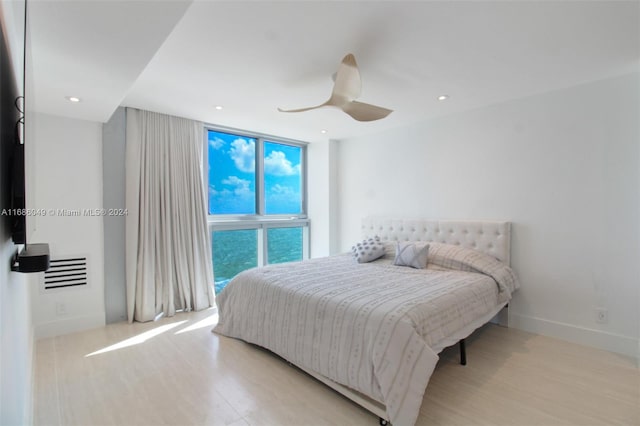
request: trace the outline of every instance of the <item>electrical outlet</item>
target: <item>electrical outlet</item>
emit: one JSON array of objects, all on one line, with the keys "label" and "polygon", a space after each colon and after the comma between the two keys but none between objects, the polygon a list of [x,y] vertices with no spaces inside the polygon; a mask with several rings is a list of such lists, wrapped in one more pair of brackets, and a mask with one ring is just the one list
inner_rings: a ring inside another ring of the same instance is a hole
[{"label": "electrical outlet", "polygon": [[608,322],[608,312],[606,308],[596,308],[596,321],[597,323],[604,324]]},{"label": "electrical outlet", "polygon": [[56,305],[56,315],[61,316],[66,315],[67,313],[67,311],[66,304],[62,302],[57,302]]}]

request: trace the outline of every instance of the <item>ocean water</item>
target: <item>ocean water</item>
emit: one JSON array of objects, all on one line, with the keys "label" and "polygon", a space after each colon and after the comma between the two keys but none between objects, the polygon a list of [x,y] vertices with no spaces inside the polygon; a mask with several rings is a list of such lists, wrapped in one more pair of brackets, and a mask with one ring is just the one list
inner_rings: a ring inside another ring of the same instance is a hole
[{"label": "ocean water", "polygon": [[[212,236],[214,275],[214,289],[216,294],[223,290],[229,281],[240,272],[257,266],[257,249],[258,231],[253,229],[245,230],[213,231]],[[303,246],[302,228],[269,228],[267,232],[267,246],[268,264],[279,263],[302,260]]]}]

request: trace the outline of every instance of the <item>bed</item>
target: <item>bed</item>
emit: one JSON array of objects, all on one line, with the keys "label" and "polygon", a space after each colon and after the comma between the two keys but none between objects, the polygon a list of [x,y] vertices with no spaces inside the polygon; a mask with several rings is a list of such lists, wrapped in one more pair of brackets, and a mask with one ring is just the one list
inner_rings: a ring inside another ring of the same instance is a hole
[{"label": "bed", "polygon": [[[362,221],[362,239],[378,237],[384,245],[385,255],[371,262],[359,263],[348,253],[316,259],[251,269],[236,276],[216,299],[220,320],[214,329],[216,333],[243,340],[270,350],[379,416],[382,422],[390,421],[396,426],[413,425],[417,418],[427,384],[438,360],[439,352],[467,337],[476,329],[500,314],[503,326],[506,318],[503,310],[519,286],[516,276],[510,268],[510,222],[479,222],[412,220],[369,217]],[[428,267],[424,269],[393,265],[397,242],[429,243]]]}]

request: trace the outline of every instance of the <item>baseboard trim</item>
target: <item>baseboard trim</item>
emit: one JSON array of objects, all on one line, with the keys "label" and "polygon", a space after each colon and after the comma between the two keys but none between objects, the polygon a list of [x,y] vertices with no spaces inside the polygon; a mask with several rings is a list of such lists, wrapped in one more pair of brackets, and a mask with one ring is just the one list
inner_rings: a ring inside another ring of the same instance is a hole
[{"label": "baseboard trim", "polygon": [[625,355],[634,358],[639,362],[640,352],[640,340],[632,337],[586,328],[564,323],[533,317],[511,313],[509,319],[509,326],[529,332],[556,338]]},{"label": "baseboard trim", "polygon": [[83,316],[79,316],[53,321],[47,323],[34,325],[36,339],[48,338],[86,330],[105,326],[105,315],[103,311],[99,313]]}]

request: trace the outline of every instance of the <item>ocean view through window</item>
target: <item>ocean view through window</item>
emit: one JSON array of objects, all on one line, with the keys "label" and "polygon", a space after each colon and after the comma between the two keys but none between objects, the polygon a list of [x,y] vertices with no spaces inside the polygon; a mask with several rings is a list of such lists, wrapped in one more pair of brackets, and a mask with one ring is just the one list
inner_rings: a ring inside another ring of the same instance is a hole
[{"label": "ocean view through window", "polygon": [[291,228],[272,228],[267,230],[268,238],[268,244],[267,257],[270,264],[303,260],[303,252],[302,248],[303,242],[303,229],[299,227],[293,227]]},{"label": "ocean view through window", "polygon": [[212,231],[212,247],[214,271],[214,288],[216,295],[220,292],[232,278],[240,272],[258,265],[257,234],[256,230],[251,229],[247,230],[238,230],[216,231]]},{"label": "ocean view through window", "polygon": [[266,137],[248,132],[238,132],[208,128],[206,134],[205,154],[206,162],[205,172],[208,194],[209,229],[211,233],[214,274],[214,290],[217,295],[235,275],[247,269],[268,264],[303,260],[308,257],[308,218],[306,214],[306,172],[305,168],[306,144],[273,137]]}]

